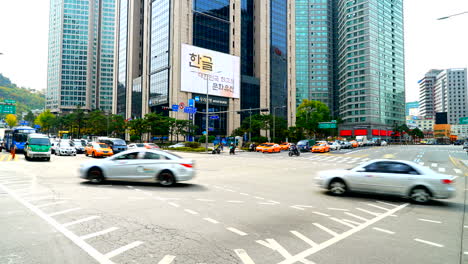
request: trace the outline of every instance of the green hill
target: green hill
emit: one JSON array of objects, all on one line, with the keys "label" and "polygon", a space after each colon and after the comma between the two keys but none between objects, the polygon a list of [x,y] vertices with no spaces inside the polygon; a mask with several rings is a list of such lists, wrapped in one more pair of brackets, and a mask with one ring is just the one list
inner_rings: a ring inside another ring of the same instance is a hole
[{"label": "green hill", "polygon": [[[41,92],[31,89],[21,87],[17,87],[16,84],[12,83],[10,79],[0,74],[0,102],[2,102],[6,99],[14,100],[17,102],[16,106],[17,114],[26,113],[31,110],[38,109],[43,109],[45,106],[45,95]],[[1,119],[5,114],[0,114]]]}]

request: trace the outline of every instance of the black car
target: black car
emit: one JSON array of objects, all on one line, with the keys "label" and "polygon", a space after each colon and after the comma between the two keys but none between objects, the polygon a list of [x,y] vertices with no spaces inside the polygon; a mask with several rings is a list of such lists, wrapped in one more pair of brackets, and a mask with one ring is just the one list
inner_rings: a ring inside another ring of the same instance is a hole
[{"label": "black car", "polygon": [[464,141],[462,140],[456,140],[456,142],[455,140],[453,144],[456,145],[463,145],[464,143]]},{"label": "black car", "polygon": [[468,141],[466,142],[464,142],[463,147],[464,150],[465,148],[468,152]]}]

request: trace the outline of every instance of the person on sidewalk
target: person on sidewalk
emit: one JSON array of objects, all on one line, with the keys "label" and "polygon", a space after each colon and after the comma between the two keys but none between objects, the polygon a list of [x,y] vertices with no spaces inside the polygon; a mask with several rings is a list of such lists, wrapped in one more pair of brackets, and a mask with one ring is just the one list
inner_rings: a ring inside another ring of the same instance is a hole
[{"label": "person on sidewalk", "polygon": [[14,143],[10,150],[11,158],[12,161],[14,161],[16,154],[16,146]]},{"label": "person on sidewalk", "polygon": [[229,150],[230,155],[235,155],[235,148],[236,148],[234,144],[232,142],[230,146],[230,152]]}]

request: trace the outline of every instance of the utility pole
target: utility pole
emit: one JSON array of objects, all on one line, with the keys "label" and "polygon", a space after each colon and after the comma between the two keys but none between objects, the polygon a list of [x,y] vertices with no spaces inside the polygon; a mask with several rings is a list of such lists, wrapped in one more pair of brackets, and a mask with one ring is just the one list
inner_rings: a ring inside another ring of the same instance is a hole
[{"label": "utility pole", "polygon": [[252,114],[251,107],[249,109],[249,142],[253,142],[251,140],[251,118]]}]

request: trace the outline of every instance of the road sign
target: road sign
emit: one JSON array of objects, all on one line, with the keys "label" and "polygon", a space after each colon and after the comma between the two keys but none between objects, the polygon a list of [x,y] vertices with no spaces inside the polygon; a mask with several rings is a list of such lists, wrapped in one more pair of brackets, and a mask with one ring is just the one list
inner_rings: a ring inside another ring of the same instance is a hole
[{"label": "road sign", "polygon": [[331,120],[331,123],[337,123],[337,121],[335,120]]},{"label": "road sign", "polygon": [[214,131],[214,128],[209,127],[211,128],[207,129],[210,131]]},{"label": "road sign", "polygon": [[461,117],[459,121],[461,121],[458,123],[463,124],[468,124],[468,117],[463,117],[462,118]]},{"label": "road sign", "polygon": [[8,104],[14,104],[17,102],[15,100],[11,100],[5,99],[4,102]]},{"label": "road sign", "polygon": [[210,119],[216,120],[214,119],[219,119],[219,116],[217,115],[213,115],[209,117],[211,118]]},{"label": "road sign", "polygon": [[336,128],[336,123],[326,122],[320,122],[318,127],[322,129],[327,129]]},{"label": "road sign", "polygon": [[195,101],[194,99],[189,99],[188,101],[189,107],[194,107]]},{"label": "road sign", "polygon": [[41,126],[39,125],[34,125],[34,128],[37,129],[41,128]]},{"label": "road sign", "polygon": [[184,109],[185,108],[185,104],[186,103],[183,102],[179,103],[179,107],[180,109]]},{"label": "road sign", "polygon": [[198,96],[197,96],[194,98],[196,102],[200,101],[200,97]]},{"label": "road sign", "polygon": [[0,104],[0,115],[1,113],[6,114],[16,114],[16,106],[14,105],[10,105]]},{"label": "road sign", "polygon": [[172,111],[177,112],[178,112],[179,105],[174,104],[173,106],[172,104]]},{"label": "road sign", "polygon": [[197,112],[197,108],[193,107],[185,107],[184,109],[184,113],[193,114],[195,114]]}]

